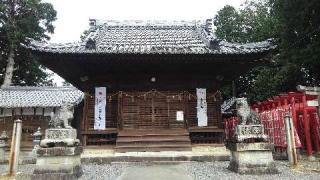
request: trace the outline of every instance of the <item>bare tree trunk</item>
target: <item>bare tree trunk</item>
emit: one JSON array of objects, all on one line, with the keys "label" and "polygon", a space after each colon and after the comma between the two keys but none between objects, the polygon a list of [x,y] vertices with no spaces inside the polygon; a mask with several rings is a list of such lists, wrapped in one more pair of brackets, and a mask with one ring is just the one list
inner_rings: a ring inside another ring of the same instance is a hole
[{"label": "bare tree trunk", "polygon": [[15,63],[14,58],[15,56],[14,49],[11,45],[8,56],[6,69],[5,71],[4,80],[2,85],[1,88],[8,86],[10,86],[12,82],[13,73],[14,69],[14,65]]},{"label": "bare tree trunk", "polygon": [[10,3],[10,10],[8,18],[9,29],[7,33],[9,41],[9,51],[7,60],[7,64],[4,76],[4,80],[2,85],[1,88],[8,86],[10,86],[12,82],[13,72],[14,72],[14,68],[15,60],[14,62],[15,54],[15,31],[15,12],[16,0],[12,0],[8,3]]}]

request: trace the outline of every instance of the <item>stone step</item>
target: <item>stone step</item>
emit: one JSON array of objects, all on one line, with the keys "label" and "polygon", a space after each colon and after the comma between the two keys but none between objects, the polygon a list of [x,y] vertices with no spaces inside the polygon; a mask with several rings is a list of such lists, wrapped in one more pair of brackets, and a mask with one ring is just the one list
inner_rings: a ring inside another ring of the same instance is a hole
[{"label": "stone step", "polygon": [[162,163],[160,162],[167,163],[169,162],[174,163],[180,163],[181,161],[185,162],[186,161],[198,161],[203,162],[224,161],[229,161],[230,157],[230,155],[193,155],[189,156],[183,155],[179,155],[173,156],[175,155],[169,156],[148,156],[144,155],[138,156],[132,156],[128,155],[127,156],[125,152],[119,152],[117,155],[119,156],[101,157],[87,157],[81,158],[82,165],[83,164],[90,164],[94,163],[103,164],[108,164],[118,162],[153,162],[158,163],[156,162]]},{"label": "stone step", "polygon": [[117,147],[124,146],[141,146],[157,145],[159,146],[166,145],[170,146],[169,145],[175,146],[186,145],[191,145],[191,142],[189,141],[151,141],[147,142],[143,141],[135,141],[133,142],[117,142],[116,145]]},{"label": "stone step", "polygon": [[169,151],[190,151],[192,150],[191,146],[179,147],[175,146],[169,147],[161,147],[157,146],[151,147],[141,147],[136,146],[138,147],[117,147],[115,148],[115,152],[119,153],[124,152],[152,152]]},{"label": "stone step", "polygon": [[176,141],[183,142],[190,142],[190,140],[188,136],[174,136],[176,137],[168,136],[154,137],[146,136],[148,137],[142,136],[138,137],[118,137],[117,143],[118,142],[157,142],[161,141],[170,142],[178,142]]}]

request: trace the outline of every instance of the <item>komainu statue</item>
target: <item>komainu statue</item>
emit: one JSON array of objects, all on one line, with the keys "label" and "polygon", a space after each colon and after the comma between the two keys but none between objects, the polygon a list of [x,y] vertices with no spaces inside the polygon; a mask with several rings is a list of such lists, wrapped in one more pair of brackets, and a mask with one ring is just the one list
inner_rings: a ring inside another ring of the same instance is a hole
[{"label": "komainu statue", "polygon": [[244,142],[248,140],[253,140],[256,142],[266,142],[268,141],[268,137],[264,132],[264,127],[259,116],[257,112],[251,109],[248,103],[246,98],[237,98],[236,100],[236,104],[237,116],[239,120],[239,125],[237,125],[233,139],[237,142]]},{"label": "komainu statue", "polygon": [[56,113],[52,113],[51,115],[51,119],[49,122],[49,127],[45,132],[45,138],[41,140],[40,145],[42,147],[62,147],[66,146],[70,147],[73,146],[77,146],[80,142],[77,138],[77,130],[71,127],[71,122],[74,116],[73,117],[74,109],[74,105],[71,103],[67,102],[63,102],[61,107]]},{"label": "komainu statue", "polygon": [[249,106],[246,98],[237,98],[236,100],[236,104],[237,116],[239,119],[239,124],[244,125],[254,125],[261,124],[261,121],[259,116],[257,112],[253,111]]},{"label": "komainu statue", "polygon": [[71,103],[63,103],[63,104],[59,110],[55,113],[52,112],[51,115],[51,119],[49,123],[49,127],[52,128],[65,128],[70,129],[72,128],[70,124],[71,124],[71,120],[73,119],[74,109],[74,105]]},{"label": "komainu statue", "polygon": [[278,173],[278,169],[277,169],[272,156],[273,145],[268,142],[269,138],[264,132],[264,126],[257,112],[253,111],[249,106],[246,98],[237,98],[235,102],[236,102],[237,117],[239,120],[239,124],[235,128],[231,138],[226,142],[226,146],[230,151],[231,154],[228,169],[232,171],[236,172],[240,174],[269,174]]}]

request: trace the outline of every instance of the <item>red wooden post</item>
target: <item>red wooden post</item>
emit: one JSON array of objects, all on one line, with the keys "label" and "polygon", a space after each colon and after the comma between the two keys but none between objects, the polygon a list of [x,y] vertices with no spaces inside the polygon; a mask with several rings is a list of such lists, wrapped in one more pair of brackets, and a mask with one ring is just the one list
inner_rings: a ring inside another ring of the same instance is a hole
[{"label": "red wooden post", "polygon": [[291,107],[293,122],[295,127],[298,128],[298,119],[297,114],[295,101],[295,97],[291,97]]},{"label": "red wooden post", "polygon": [[311,112],[309,118],[310,116],[310,120],[312,125],[312,133],[314,138],[314,142],[317,153],[318,152],[320,151],[319,137],[319,133],[317,129],[319,125],[317,121],[317,113],[315,112]]},{"label": "red wooden post", "polygon": [[303,112],[303,122],[305,134],[306,141],[306,145],[307,155],[310,156],[311,156],[313,152],[311,140],[310,128],[309,124],[310,126],[308,115],[307,109],[306,108],[307,104],[306,95],[304,95],[302,96]]}]

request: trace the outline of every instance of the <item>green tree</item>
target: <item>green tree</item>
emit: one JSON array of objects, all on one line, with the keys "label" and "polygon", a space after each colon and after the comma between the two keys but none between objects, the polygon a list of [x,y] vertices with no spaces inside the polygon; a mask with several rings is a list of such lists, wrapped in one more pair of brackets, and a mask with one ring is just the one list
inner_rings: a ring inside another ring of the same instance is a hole
[{"label": "green tree", "polygon": [[21,43],[28,44],[28,38],[32,38],[38,40],[49,40],[47,33],[53,33],[54,29],[52,22],[56,19],[56,12],[51,4],[47,3],[42,3],[41,0],[0,0],[0,62],[0,78],[3,82],[2,86],[8,86],[12,84],[25,85],[48,84],[48,74],[44,70],[37,62],[33,61],[32,57],[28,51],[21,47]]},{"label": "green tree", "polygon": [[[277,37],[277,21],[274,17],[273,11],[270,10],[270,5],[268,1],[264,0],[260,0],[258,1],[246,1],[242,9],[238,10],[231,6],[226,6],[219,11],[218,12],[214,19],[214,24],[216,28],[216,36],[221,39],[224,39],[230,42],[242,43],[262,41],[269,38],[273,38]],[[246,94],[250,100],[257,100],[260,96],[253,96],[253,94],[258,94],[255,92],[257,77],[261,71],[267,68],[274,68],[272,67],[262,66],[253,69],[247,73],[241,76],[235,80],[237,95]],[[225,98],[232,96],[231,89],[232,89],[230,85],[222,88],[222,91]],[[263,98],[271,93],[265,92],[262,96]]]},{"label": "green tree", "polygon": [[220,10],[218,12],[214,19],[214,24],[216,28],[215,32],[217,37],[231,42],[245,43],[249,42],[262,41],[268,38],[277,38],[277,20],[274,16],[274,12],[270,10],[270,3],[266,0],[259,0],[257,1],[246,1],[243,8],[238,10],[231,6],[227,5]]},{"label": "green tree", "polygon": [[280,35],[281,39],[281,43],[279,45],[280,53],[282,61],[292,63],[300,66],[304,74],[305,81],[304,84],[309,85],[313,85],[315,86],[320,84],[320,2],[317,0],[311,0],[307,1],[299,0],[291,1],[293,0],[271,0],[273,6],[271,7],[277,12],[277,16],[279,19],[281,27]]},{"label": "green tree", "polygon": [[240,16],[239,12],[233,7],[229,5],[227,5],[220,10],[219,10],[217,15],[215,17],[213,22],[216,28],[215,33],[216,36],[222,39],[226,40],[230,42],[242,42],[243,40],[241,29]]},{"label": "green tree", "polygon": [[[278,94],[282,92],[295,91],[298,84],[311,85],[319,85],[320,63],[319,56],[320,58],[320,36],[319,32],[320,28],[320,3],[316,0],[311,0],[307,2],[302,0],[293,1],[289,0],[260,0],[256,1],[247,1],[239,11],[234,9],[233,13],[225,13],[226,8],[221,9],[215,18],[216,32],[217,37],[230,41],[242,43],[260,41],[270,38],[277,38],[278,48],[277,55],[273,57],[274,63],[257,67],[240,77],[236,81],[238,94],[246,94],[251,101],[260,101]],[[219,19],[236,19],[221,16],[231,15],[237,17],[237,21],[225,23]],[[230,87],[223,87],[226,96],[230,96],[231,92]],[[233,29],[238,32],[230,33],[229,29]]]}]

